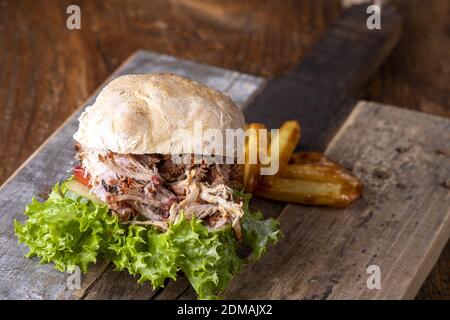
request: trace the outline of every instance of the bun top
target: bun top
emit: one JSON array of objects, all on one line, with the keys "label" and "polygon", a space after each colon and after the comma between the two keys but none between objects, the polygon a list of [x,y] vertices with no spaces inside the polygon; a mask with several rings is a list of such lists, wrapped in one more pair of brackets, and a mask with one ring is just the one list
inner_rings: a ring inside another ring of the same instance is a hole
[{"label": "bun top", "polygon": [[[225,130],[243,128],[245,124],[243,114],[229,97],[213,89],[186,78],[172,74],[163,73],[140,75],[128,75],[122,76],[112,81],[103,88],[92,105],[87,107],[79,119],[79,128],[73,138],[85,148],[109,150],[113,152],[127,154],[145,154],[152,153],[169,154],[180,153],[179,145],[173,141],[173,133],[180,128],[192,134],[182,134],[184,142],[193,143],[194,124],[201,124],[203,133],[209,129],[219,129],[221,134],[225,138]],[[212,152],[217,155],[225,155],[222,149]],[[196,153],[193,148],[190,152],[183,149],[184,153]]]}]

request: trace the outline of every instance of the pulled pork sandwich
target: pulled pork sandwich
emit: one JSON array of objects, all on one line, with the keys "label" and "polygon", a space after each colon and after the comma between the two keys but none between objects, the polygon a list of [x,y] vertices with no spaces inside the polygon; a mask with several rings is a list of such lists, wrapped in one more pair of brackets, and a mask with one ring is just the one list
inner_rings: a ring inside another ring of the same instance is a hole
[{"label": "pulled pork sandwich", "polygon": [[[243,259],[235,252],[240,245],[251,247],[254,258],[259,258],[269,244],[276,242],[280,235],[277,221],[273,219],[263,220],[261,213],[250,213],[248,205],[250,196],[241,191],[242,176],[240,166],[234,161],[213,161],[230,155],[220,148],[214,150],[214,158],[196,154],[198,141],[194,141],[196,124],[201,124],[203,132],[213,128],[224,138],[228,129],[243,129],[245,125],[243,114],[230,98],[197,82],[172,74],[124,75],[111,82],[101,91],[93,105],[89,106],[81,116],[79,128],[74,136],[77,162],[73,177],[53,188],[53,192],[44,203],[34,199],[25,212],[30,218],[23,224],[16,221],[15,226],[19,240],[30,247],[30,255],[38,255],[43,262],[54,262],[57,269],[71,272],[76,266],[86,271],[89,264],[95,262],[98,256],[103,256],[112,261],[119,270],[125,269],[140,277],[139,282],[150,281],[154,287],[164,286],[168,278],[176,279],[178,273],[183,272],[201,298],[215,298],[228,284],[241,267]],[[174,142],[174,132],[184,129],[183,141]],[[199,143],[210,146],[212,140],[202,136]],[[241,145],[237,144],[231,152],[235,157]]]},{"label": "pulled pork sandwich", "polygon": [[[193,133],[193,126],[196,121],[201,125],[204,132],[209,129],[220,130],[243,128],[245,124],[243,115],[230,98],[214,90],[187,79],[169,74],[155,74],[157,75],[125,76],[112,82],[101,92],[96,101],[80,118],[80,126],[74,138],[77,142],[77,156],[81,165],[77,170],[77,177],[81,177],[80,181],[91,186],[91,192],[108,204],[109,208],[123,220],[133,223],[152,225],[165,232],[181,213],[188,219],[195,217],[203,221],[209,230],[216,230],[228,224],[232,225],[237,238],[241,240],[240,221],[243,215],[242,202],[234,196],[232,187],[237,185],[241,179],[239,172],[240,167],[236,164],[206,163],[204,159],[195,163],[193,155],[186,162],[186,156],[179,158],[181,163],[177,164],[173,159],[175,147],[173,133],[180,128]],[[192,140],[194,135],[185,134],[184,140]],[[181,141],[186,146],[193,141]],[[199,143],[208,142],[199,137]]]}]

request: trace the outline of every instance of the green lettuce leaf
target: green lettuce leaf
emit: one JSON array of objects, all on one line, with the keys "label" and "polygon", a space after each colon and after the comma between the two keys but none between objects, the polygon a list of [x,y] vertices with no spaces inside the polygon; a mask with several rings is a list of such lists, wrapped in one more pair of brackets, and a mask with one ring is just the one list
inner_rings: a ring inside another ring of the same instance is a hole
[{"label": "green lettuce leaf", "polygon": [[145,228],[141,226],[132,225],[127,228],[126,235],[117,235],[108,248],[108,254],[109,258],[116,266],[117,270],[122,270],[126,269],[132,275],[140,276],[138,283],[143,283],[150,280],[154,288],[162,287],[166,278],[176,279],[177,268],[176,263],[176,258],[179,253],[177,248],[173,246],[170,240],[171,232],[160,233],[152,228]]},{"label": "green lettuce leaf", "polygon": [[244,243],[251,247],[253,251],[253,255],[258,261],[265,252],[270,244],[274,244],[282,237],[282,233],[279,227],[279,221],[275,219],[271,218],[264,220],[262,213],[258,211],[253,213],[249,210],[249,203],[252,195],[237,191],[235,192],[235,196],[242,199],[243,203],[244,215],[241,221],[241,225]]},{"label": "green lettuce leaf", "polygon": [[237,243],[234,238],[232,231],[228,228],[215,232],[211,232],[197,219],[186,220],[183,214],[165,233],[156,232],[153,228],[147,229],[143,227],[134,225],[129,227],[125,237],[120,236],[109,246],[110,258],[119,270],[127,269],[130,274],[140,276],[139,282],[151,281],[153,287],[162,287],[166,278],[176,279],[177,271],[182,270],[201,299],[212,299],[217,298],[217,294],[225,288],[233,277],[240,269],[242,263],[236,252]]},{"label": "green lettuce leaf", "polygon": [[194,219],[187,221],[183,215],[180,220],[172,226],[173,236],[173,244],[179,248],[181,254],[178,259],[178,264],[180,268],[186,276],[197,293],[200,299],[216,299],[218,293],[226,288],[234,275],[239,272],[243,261],[237,255],[236,251],[238,244],[234,237],[233,232],[230,227],[224,228],[218,231],[211,232],[202,224],[200,220]]},{"label": "green lettuce leaf", "polygon": [[[241,268],[243,261],[236,253],[239,245],[234,236],[233,230],[229,226],[217,231],[211,231],[196,218],[187,220],[183,213],[164,233],[153,228],[134,225],[121,225],[116,217],[110,214],[107,206],[97,204],[68,190],[64,185],[56,184],[46,201],[41,202],[33,198],[31,203],[26,207],[25,213],[29,218],[24,224],[14,220],[15,230],[20,242],[24,243],[30,248],[28,256],[38,256],[41,263],[54,263],[56,268],[61,271],[72,272],[77,265],[83,272],[87,271],[89,265],[96,262],[98,256],[103,256],[113,262],[118,270],[126,270],[131,274],[139,277],[138,283],[150,281],[155,288],[163,286],[167,278],[175,280],[179,271],[183,272],[201,299],[215,299],[219,293],[227,287],[233,277]],[[273,219],[263,220],[261,213],[250,213],[248,205],[251,196],[243,193],[236,193],[243,200],[245,213],[241,223],[244,242],[253,249],[253,255],[258,259],[265,251],[267,246],[276,242],[281,235],[277,221]]]},{"label": "green lettuce leaf", "polygon": [[90,263],[95,263],[98,255],[102,248],[106,246],[109,238],[107,231],[112,230],[116,233],[121,232],[116,218],[108,213],[108,207],[99,205],[80,197],[65,197],[65,189],[56,184],[46,202],[41,202],[34,198],[24,211],[29,218],[24,224],[14,220],[15,231],[20,243],[25,243],[29,248],[28,257],[36,256],[40,258],[41,263],[54,263],[56,268],[63,272],[74,272],[76,265],[85,273]]}]

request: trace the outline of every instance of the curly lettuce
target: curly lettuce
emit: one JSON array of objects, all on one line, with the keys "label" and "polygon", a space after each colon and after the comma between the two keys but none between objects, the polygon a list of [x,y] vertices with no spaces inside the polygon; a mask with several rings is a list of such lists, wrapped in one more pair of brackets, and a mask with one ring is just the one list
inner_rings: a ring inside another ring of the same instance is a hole
[{"label": "curly lettuce", "polygon": [[29,248],[28,257],[36,256],[40,258],[40,263],[54,263],[57,270],[64,272],[74,272],[76,265],[85,273],[88,269],[89,264],[95,263],[100,252],[106,247],[111,233],[117,234],[123,232],[118,224],[117,218],[109,214],[107,206],[96,204],[81,197],[76,196],[57,184],[53,188],[49,197],[45,202],[41,202],[34,198],[25,210],[28,220],[24,224],[14,220],[15,231],[20,243],[26,244]]},{"label": "curly lettuce", "polygon": [[155,288],[162,287],[166,279],[169,278],[176,280],[176,274],[178,270],[175,260],[179,253],[177,249],[170,243],[170,231],[161,233],[153,229],[135,225],[132,225],[127,228],[127,235],[117,235],[108,248],[109,259],[113,262],[119,271],[126,269],[131,275],[135,275],[140,277],[138,281],[140,283],[150,281]]},{"label": "curly lettuce", "polygon": [[166,232],[162,233],[149,228],[133,225],[128,228],[128,233],[125,237],[119,236],[109,247],[110,258],[119,270],[127,269],[130,274],[141,277],[137,280],[141,283],[149,280],[154,287],[162,287],[167,277],[176,280],[177,272],[181,270],[186,276],[197,293],[200,299],[212,299],[217,298],[217,293],[225,289],[232,278],[240,269],[242,262],[236,253],[237,243],[234,238],[232,230],[228,228],[223,229],[219,231],[211,232],[197,219],[188,220],[182,214],[175,223],[171,224]]},{"label": "curly lettuce", "polygon": [[[28,220],[24,223],[14,221],[16,235],[20,241],[29,247],[28,257],[35,256],[39,257],[41,263],[54,263],[57,270],[71,273],[77,265],[84,273],[101,255],[113,262],[117,270],[126,270],[131,274],[137,276],[139,284],[150,281],[154,288],[163,287],[167,279],[176,280],[178,271],[183,272],[201,299],[215,299],[219,293],[227,287],[234,275],[239,272],[244,260],[237,255],[238,242],[234,238],[233,230],[229,226],[216,231],[211,231],[196,218],[187,220],[183,214],[164,233],[153,228],[134,225],[121,225],[115,216],[111,215],[106,205],[97,204],[70,191],[62,185],[56,184],[46,202],[41,202],[34,198],[25,210]],[[235,193],[242,200],[245,213],[241,223],[244,243],[252,248],[253,256],[259,259],[269,245],[275,243],[281,235],[277,221],[273,219],[263,220],[261,212],[251,213],[248,204],[251,196],[243,193]]]},{"label": "curly lettuce", "polygon": [[279,221],[273,218],[265,219],[263,218],[263,214],[259,211],[252,213],[249,208],[249,203],[252,196],[251,194],[246,194],[242,192],[235,192],[235,196],[241,198],[243,202],[244,215],[241,220],[241,226],[243,234],[243,239],[244,243],[251,247],[253,251],[253,255],[258,261],[266,251],[268,246],[277,242],[282,236],[281,230],[279,228]]}]

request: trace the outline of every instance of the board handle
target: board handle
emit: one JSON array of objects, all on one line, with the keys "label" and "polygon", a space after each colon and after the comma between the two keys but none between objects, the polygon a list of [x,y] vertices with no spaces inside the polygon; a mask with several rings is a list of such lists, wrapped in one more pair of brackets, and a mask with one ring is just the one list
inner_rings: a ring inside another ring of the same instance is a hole
[{"label": "board handle", "polygon": [[283,121],[290,119],[299,120],[302,126],[303,136],[300,145],[301,149],[310,150],[324,150],[331,138],[353,108],[356,102],[350,98],[357,94],[367,83],[398,42],[401,32],[401,17],[391,5],[386,5],[381,8],[381,29],[369,29],[366,22],[370,15],[366,13],[368,4],[363,4],[350,7],[342,12],[335,22],[331,25],[323,37],[304,58],[299,65],[280,77],[269,80],[266,87],[244,111],[247,122],[262,122],[271,128],[278,128]]}]

